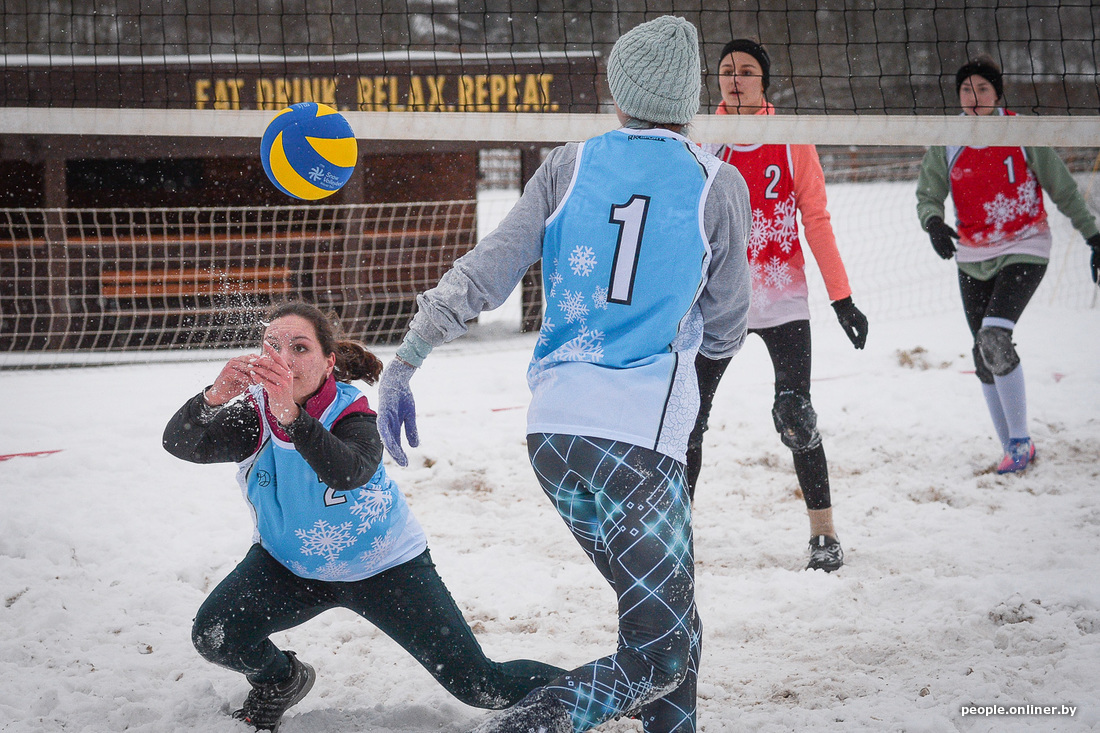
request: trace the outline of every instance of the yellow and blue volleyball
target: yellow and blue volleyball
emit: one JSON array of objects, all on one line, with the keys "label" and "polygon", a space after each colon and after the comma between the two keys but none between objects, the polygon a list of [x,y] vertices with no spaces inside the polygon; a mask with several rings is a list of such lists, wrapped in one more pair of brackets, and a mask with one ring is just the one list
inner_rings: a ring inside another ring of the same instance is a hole
[{"label": "yellow and blue volleyball", "polygon": [[333,194],[346,184],[352,174],[357,158],[357,142],[348,121],[335,110],[325,105],[312,102],[304,102],[291,105],[277,114],[268,125],[261,141],[261,159],[266,174],[273,184],[285,194],[301,200],[317,200]]}]

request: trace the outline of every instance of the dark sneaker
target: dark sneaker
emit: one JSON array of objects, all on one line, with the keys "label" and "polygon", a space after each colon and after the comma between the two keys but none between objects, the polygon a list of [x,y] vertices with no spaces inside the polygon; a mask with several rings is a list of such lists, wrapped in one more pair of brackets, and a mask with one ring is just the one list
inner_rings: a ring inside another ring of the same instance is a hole
[{"label": "dark sneaker", "polygon": [[573,729],[572,719],[564,703],[543,687],[530,692],[526,697],[507,709],[495,714],[474,728],[470,733],[572,733]]},{"label": "dark sneaker", "polygon": [[233,713],[232,717],[250,724],[258,730],[277,731],[282,717],[285,711],[303,699],[313,686],[316,678],[315,670],[309,665],[298,660],[294,652],[286,652],[293,669],[291,676],[286,682],[275,684],[254,684],[242,707]]},{"label": "dark sneaker", "polygon": [[828,573],[835,571],[843,565],[844,554],[840,544],[835,538],[825,535],[819,535],[811,538],[809,545],[810,559],[807,566],[807,570],[823,570]]}]

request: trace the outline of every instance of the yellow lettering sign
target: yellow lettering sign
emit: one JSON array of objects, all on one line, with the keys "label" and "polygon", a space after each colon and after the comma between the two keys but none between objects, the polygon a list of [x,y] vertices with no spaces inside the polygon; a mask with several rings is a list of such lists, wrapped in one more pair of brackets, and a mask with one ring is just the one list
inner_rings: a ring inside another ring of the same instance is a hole
[{"label": "yellow lettering sign", "polygon": [[429,90],[431,95],[428,104],[428,111],[454,111],[455,107],[451,105],[446,105],[444,101],[444,89],[446,80],[445,76],[430,77],[428,79]]},{"label": "yellow lettering sign", "polygon": [[206,108],[206,104],[209,100],[209,90],[211,85],[209,79],[200,79],[195,82],[195,92],[194,94],[195,108],[201,110]]},{"label": "yellow lettering sign", "polygon": [[374,91],[373,100],[376,111],[386,111],[387,98],[385,81],[385,77],[376,75],[373,79],[374,83]]},{"label": "yellow lettering sign", "polygon": [[557,111],[561,106],[550,100],[554,74],[532,73],[509,73],[505,74],[435,75],[375,75],[354,77],[354,99],[348,99],[349,87],[344,99],[340,99],[337,77],[309,76],[243,78],[202,78],[193,81],[193,107],[199,109],[236,110],[250,108],[275,111],[299,102],[317,102],[334,108],[376,112],[393,111],[442,112],[453,111],[478,112],[538,112]]},{"label": "yellow lettering sign", "polygon": [[524,111],[533,111],[538,109],[540,100],[538,80],[536,75],[528,74],[525,79],[524,87],[523,102]]},{"label": "yellow lettering sign", "polygon": [[406,106],[409,111],[426,111],[423,86],[420,76],[412,76],[410,80]]}]

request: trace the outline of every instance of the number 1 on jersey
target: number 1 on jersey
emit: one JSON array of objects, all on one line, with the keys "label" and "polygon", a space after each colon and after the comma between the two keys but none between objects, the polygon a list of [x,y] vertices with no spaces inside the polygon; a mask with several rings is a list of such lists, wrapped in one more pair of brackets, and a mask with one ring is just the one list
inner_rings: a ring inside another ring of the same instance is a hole
[{"label": "number 1 on jersey", "polygon": [[625,204],[611,206],[609,222],[619,226],[619,234],[612,266],[607,298],[608,302],[630,305],[640,251],[640,246],[650,199],[648,196],[635,195]]}]

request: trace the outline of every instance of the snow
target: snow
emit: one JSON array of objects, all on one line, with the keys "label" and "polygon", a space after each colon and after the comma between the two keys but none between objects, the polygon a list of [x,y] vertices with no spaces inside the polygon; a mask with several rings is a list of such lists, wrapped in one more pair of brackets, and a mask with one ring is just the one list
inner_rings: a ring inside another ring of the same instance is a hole
[{"label": "snow", "polygon": [[[957,301],[939,295],[953,289],[953,266],[937,261],[920,231],[899,238],[928,273],[917,295],[877,294],[867,273],[873,258],[850,253],[840,217],[837,234],[871,322],[866,350],[854,351],[827,306],[814,306],[814,401],[830,464],[837,527],[847,553],[847,565],[834,575],[803,571],[809,529],[790,459],[771,425],[772,373],[763,344],[753,336],[732,363],[716,398],[695,508],[698,600],[704,625],[700,731],[1081,731],[1100,727],[1096,680],[1100,677],[1100,417],[1100,309],[1065,305],[1066,277],[1057,277],[1026,313],[1016,332],[1027,380],[1037,459],[1024,475],[997,476],[992,469],[1001,454],[970,363],[970,340]],[[194,466],[170,457],[159,445],[163,426],[178,406],[217,375],[219,361],[0,372],[0,454],[55,450],[61,452],[0,462],[0,731],[246,731],[228,716],[247,692],[243,677],[203,661],[190,644],[190,622],[205,596],[246,552],[252,527],[230,465]],[[459,341],[436,350],[413,380],[423,445],[409,451],[410,468],[387,464],[425,529],[441,574],[491,658],[536,658],[570,668],[608,652],[615,646],[614,598],[540,491],[528,465],[524,440],[526,365],[538,336],[514,334],[519,307],[514,299]],[[454,700],[398,646],[355,614],[337,609],[274,638],[318,670],[316,687],[286,718],[282,731],[459,731],[485,715]],[[1076,715],[963,716],[964,705],[1073,705]],[[604,724],[602,731],[639,731],[637,722]],[[1080,252],[1068,272],[1078,278],[1088,270]],[[893,239],[865,243],[868,249],[895,246]]]}]

